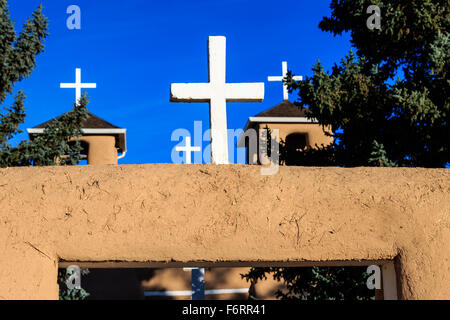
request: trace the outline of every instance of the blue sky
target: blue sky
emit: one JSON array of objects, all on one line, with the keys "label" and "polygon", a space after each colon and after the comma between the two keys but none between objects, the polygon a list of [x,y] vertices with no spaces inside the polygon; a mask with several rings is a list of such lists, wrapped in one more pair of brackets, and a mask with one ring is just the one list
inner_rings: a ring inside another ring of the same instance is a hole
[{"label": "blue sky", "polygon": [[[143,0],[112,1],[100,0],[9,0],[10,12],[18,31],[34,9],[42,2],[45,14],[49,19],[49,35],[45,44],[45,52],[37,57],[37,67],[30,77],[19,83],[15,88],[25,90],[27,117],[22,129],[32,127],[70,110],[74,101],[75,89],[59,89],[60,82],[75,82],[75,68],[82,68],[82,82],[97,82],[97,89],[87,89],[91,102],[88,107],[91,112],[118,126],[127,129],[128,155],[119,163],[171,163],[171,151],[178,142],[171,141],[172,131],[183,127],[193,133],[194,121],[202,121],[204,131],[209,123],[208,103],[169,103],[170,83],[187,82],[208,82],[207,55],[207,36],[218,35],[227,36],[227,82],[265,82],[265,100],[261,103],[227,103],[228,129],[243,128],[249,117],[274,106],[282,101],[282,83],[267,82],[267,76],[281,75],[281,61],[288,60],[288,67],[297,75],[312,75],[312,66],[319,58],[327,70],[344,56],[351,47],[348,35],[338,37],[319,31],[318,24],[323,16],[330,15],[329,0],[308,1],[304,0],[269,1],[261,0],[170,0],[163,1]],[[81,30],[70,30],[66,27],[67,7],[74,4],[81,8]],[[289,99],[293,101],[297,98],[293,93]],[[203,148],[210,143],[204,142]]]}]

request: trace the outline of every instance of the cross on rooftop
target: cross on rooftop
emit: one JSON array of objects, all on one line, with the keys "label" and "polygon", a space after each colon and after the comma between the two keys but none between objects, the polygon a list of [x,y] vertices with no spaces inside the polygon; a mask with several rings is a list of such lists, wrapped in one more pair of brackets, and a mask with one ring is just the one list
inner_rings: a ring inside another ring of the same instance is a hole
[{"label": "cross on rooftop", "polygon": [[181,152],[185,152],[186,154],[186,159],[185,163],[187,164],[191,164],[191,152],[199,152],[201,151],[201,147],[193,146],[191,146],[191,138],[190,136],[186,136],[185,139],[185,146],[177,146],[175,150]]},{"label": "cross on rooftop", "polygon": [[76,68],[76,78],[75,83],[60,83],[60,88],[75,88],[76,90],[76,103],[78,104],[79,101],[81,97],[81,89],[84,88],[96,88],[96,83],[81,83],[81,70],[80,68]]},{"label": "cross on rooftop", "polygon": [[[279,81],[283,82],[283,79],[287,77],[288,72],[287,63],[288,62],[284,61],[282,63],[282,76],[270,76],[268,77],[268,81]],[[288,87],[286,83],[283,83],[283,96],[284,100],[289,100],[288,89]],[[302,81],[304,77],[300,76],[294,76],[292,79],[296,81]]]},{"label": "cross on rooftop", "polygon": [[226,102],[261,102],[264,98],[264,83],[226,83],[226,38],[221,36],[209,37],[208,44],[209,83],[175,83],[171,85],[171,101],[176,102],[209,102],[210,107],[211,145],[211,162],[217,164],[228,164],[228,146],[227,127]]}]

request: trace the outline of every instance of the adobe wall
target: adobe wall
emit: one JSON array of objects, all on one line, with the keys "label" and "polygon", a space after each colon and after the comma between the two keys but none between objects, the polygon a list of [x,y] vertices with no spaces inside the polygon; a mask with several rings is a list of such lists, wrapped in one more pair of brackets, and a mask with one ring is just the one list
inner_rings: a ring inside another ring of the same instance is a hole
[{"label": "adobe wall", "polygon": [[121,262],[130,266],[162,266],[166,263],[197,266],[206,265],[308,265],[365,264],[369,262],[395,259],[400,299],[450,299],[450,171],[445,169],[367,168],[342,169],[338,168],[281,167],[275,176],[261,176],[259,166],[229,165],[223,166],[201,165],[152,164],[148,165],[7,168],[0,171],[0,299],[58,299],[56,282],[57,264],[62,261],[85,262],[98,262],[106,265]]},{"label": "adobe wall", "polygon": [[[306,143],[308,147],[316,148],[316,145],[320,147],[323,145],[326,146],[330,145],[333,141],[333,137],[327,136],[324,132],[322,126],[316,123],[258,123],[257,128],[258,132],[267,128],[271,130],[278,130],[279,137],[278,141],[286,141],[286,137],[291,134],[296,133],[306,134]],[[259,156],[259,150],[260,146],[258,143],[258,147],[251,153],[252,150],[247,147],[247,158],[246,160],[248,164],[252,163],[253,164],[260,163]],[[324,130],[331,133],[331,129],[327,128]]]},{"label": "adobe wall", "polygon": [[[265,129],[267,125],[269,129],[279,129],[279,136],[281,140],[285,141],[288,135],[294,133],[302,133],[307,134],[307,145],[313,147],[317,144],[319,147],[323,144],[325,147],[333,142],[333,137],[327,136],[324,133],[322,126],[316,123],[259,123],[259,129]],[[331,130],[327,130],[327,131],[331,133]]]},{"label": "adobe wall", "polygon": [[85,135],[77,139],[87,143],[89,147],[88,148],[88,165],[114,164],[118,164],[117,151],[115,145],[117,139],[113,136],[90,135]]}]

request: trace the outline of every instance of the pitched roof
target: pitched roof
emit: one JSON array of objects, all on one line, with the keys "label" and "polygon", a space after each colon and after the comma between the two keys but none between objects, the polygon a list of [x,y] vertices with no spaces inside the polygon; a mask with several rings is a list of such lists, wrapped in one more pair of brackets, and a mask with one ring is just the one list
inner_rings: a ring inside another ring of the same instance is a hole
[{"label": "pitched roof", "polygon": [[[116,126],[89,112],[88,111],[88,115],[85,121],[82,123],[81,128],[85,129],[89,128],[90,129],[116,129],[120,128]],[[54,119],[52,119],[39,125],[34,127],[35,128],[46,128]],[[61,119],[62,115],[56,118],[57,119]]]},{"label": "pitched roof", "polygon": [[[81,123],[81,128],[83,135],[114,135],[116,139],[116,146],[119,153],[124,153],[127,151],[126,134],[126,129],[123,129],[112,124],[89,112],[88,113],[86,120]],[[29,134],[32,139],[43,132],[46,127],[56,119],[60,119],[63,115],[58,117],[50,120],[32,128],[27,130]]]},{"label": "pitched roof", "polygon": [[303,109],[287,100],[285,100],[274,107],[271,108],[254,116],[249,118],[242,133],[238,139],[237,147],[244,147],[245,143],[244,139],[245,133],[249,128],[254,128],[259,123],[317,123],[317,120],[313,118],[308,118],[309,109]]},{"label": "pitched roof", "polygon": [[285,100],[276,106],[258,114],[254,117],[307,117],[307,114],[308,110],[306,109],[302,109],[298,106],[291,102],[286,100]]}]

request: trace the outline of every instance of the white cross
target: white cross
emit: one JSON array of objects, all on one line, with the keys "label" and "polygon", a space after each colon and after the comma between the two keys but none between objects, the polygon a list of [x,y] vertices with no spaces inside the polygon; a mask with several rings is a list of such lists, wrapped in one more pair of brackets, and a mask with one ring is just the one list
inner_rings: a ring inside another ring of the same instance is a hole
[{"label": "white cross", "polygon": [[81,89],[84,88],[96,88],[96,83],[81,83],[81,70],[80,68],[76,68],[76,78],[75,83],[60,83],[60,88],[75,88],[76,90],[76,103],[78,104],[79,101],[81,97]]},{"label": "white cross", "polygon": [[226,83],[226,38],[221,36],[210,36],[208,42],[209,83],[175,83],[171,85],[171,101],[176,102],[209,102],[211,135],[211,162],[217,164],[228,164],[228,146],[227,127],[226,102],[261,102],[264,98],[264,83]]},{"label": "white cross", "polygon": [[[283,79],[287,77],[288,70],[286,61],[283,61],[282,64],[282,76],[270,76],[268,77],[268,81],[283,81]],[[288,87],[286,83],[283,83],[283,96],[284,100],[288,100],[289,98],[288,91]],[[300,76],[294,76],[292,79],[296,81],[302,81],[304,77]]]},{"label": "white cross", "polygon": [[201,147],[191,146],[191,138],[190,136],[186,136],[185,139],[185,143],[186,143],[184,147],[182,146],[177,146],[175,151],[184,152],[186,153],[186,164],[191,164],[191,152],[199,152],[201,151]]}]

